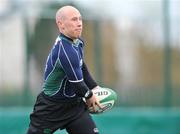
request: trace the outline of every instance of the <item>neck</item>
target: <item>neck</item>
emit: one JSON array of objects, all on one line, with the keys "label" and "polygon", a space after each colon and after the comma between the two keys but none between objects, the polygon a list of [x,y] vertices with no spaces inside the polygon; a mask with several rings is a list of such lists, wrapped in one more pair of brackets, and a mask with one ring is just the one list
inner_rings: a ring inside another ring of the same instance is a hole
[{"label": "neck", "polygon": [[61,35],[64,39],[65,38],[70,41],[74,42],[76,39],[72,39],[72,38],[68,36],[63,33],[60,33],[60,37]]}]

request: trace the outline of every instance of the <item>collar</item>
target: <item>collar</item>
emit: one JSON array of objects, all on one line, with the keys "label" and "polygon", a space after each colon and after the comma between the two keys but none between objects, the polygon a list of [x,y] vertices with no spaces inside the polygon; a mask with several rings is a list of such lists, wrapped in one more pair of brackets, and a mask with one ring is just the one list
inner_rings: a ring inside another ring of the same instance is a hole
[{"label": "collar", "polygon": [[62,33],[60,33],[59,37],[71,42],[73,45],[77,46],[78,42],[78,39],[74,39],[74,40],[69,37],[68,37]]},{"label": "collar", "polygon": [[68,37],[62,33],[60,33],[59,37],[60,35],[60,37],[72,42],[73,42],[73,39],[69,38],[71,37]]}]

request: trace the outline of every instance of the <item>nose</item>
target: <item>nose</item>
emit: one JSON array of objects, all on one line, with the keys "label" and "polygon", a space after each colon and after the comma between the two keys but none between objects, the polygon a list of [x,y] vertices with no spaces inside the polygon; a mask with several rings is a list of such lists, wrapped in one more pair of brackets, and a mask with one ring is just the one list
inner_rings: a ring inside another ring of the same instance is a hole
[{"label": "nose", "polygon": [[82,27],[82,20],[80,19],[78,19],[78,27]]}]

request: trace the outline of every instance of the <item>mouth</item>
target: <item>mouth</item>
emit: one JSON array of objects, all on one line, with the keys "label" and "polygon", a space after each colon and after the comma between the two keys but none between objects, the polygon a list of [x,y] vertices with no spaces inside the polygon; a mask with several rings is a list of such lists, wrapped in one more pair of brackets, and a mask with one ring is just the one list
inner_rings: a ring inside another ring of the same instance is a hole
[{"label": "mouth", "polygon": [[75,29],[75,31],[77,31],[81,32],[83,30],[81,29]]}]

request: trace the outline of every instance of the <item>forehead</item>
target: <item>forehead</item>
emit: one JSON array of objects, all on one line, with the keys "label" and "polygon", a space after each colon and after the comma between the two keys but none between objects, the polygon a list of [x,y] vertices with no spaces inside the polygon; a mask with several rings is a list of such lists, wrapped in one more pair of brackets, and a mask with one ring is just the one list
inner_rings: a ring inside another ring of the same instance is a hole
[{"label": "forehead", "polygon": [[81,15],[79,11],[77,10],[70,10],[66,12],[68,13],[67,14],[66,17],[70,19],[76,17],[81,17]]}]

